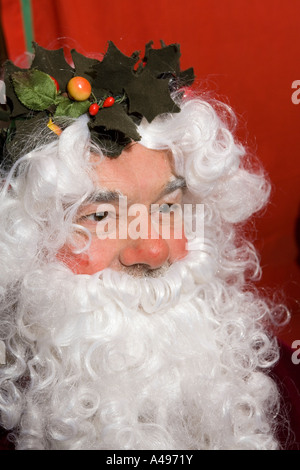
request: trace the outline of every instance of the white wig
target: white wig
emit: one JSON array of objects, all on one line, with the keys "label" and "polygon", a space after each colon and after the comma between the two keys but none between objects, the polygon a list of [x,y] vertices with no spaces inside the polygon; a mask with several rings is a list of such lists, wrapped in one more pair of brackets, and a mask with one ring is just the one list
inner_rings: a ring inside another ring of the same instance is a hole
[{"label": "white wig", "polygon": [[[228,107],[218,104],[218,108],[200,98],[183,100],[180,113],[159,116],[150,124],[143,119],[138,129],[144,146],[154,149],[169,149],[173,155],[176,172],[185,177],[187,185],[186,202],[204,203],[205,238],[197,250],[193,249],[183,261],[176,262],[162,279],[134,279],[106,270],[93,276],[76,276],[55,259],[57,252],[66,242],[72,231],[74,217],[80,204],[93,190],[90,157],[91,148],[104,158],[101,150],[91,143],[86,117],[81,117],[64,130],[58,139],[24,154],[6,178],[0,201],[0,260],[1,338],[6,343],[7,363],[0,372],[0,401],[1,423],[7,429],[21,428],[16,438],[18,448],[118,448],[273,449],[278,447],[275,434],[279,402],[276,386],[266,373],[278,360],[278,346],[265,328],[275,315],[273,306],[259,295],[250,282],[260,276],[259,259],[251,242],[245,239],[242,227],[249,217],[264,207],[269,197],[270,187],[261,168],[251,170],[243,147],[234,141],[232,130],[234,116]],[[88,301],[83,301],[84,293],[88,292]]]}]

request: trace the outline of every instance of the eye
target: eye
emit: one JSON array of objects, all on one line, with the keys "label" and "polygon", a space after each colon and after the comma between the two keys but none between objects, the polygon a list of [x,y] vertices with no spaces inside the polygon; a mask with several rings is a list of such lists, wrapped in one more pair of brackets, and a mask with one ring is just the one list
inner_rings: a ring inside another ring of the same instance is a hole
[{"label": "eye", "polygon": [[109,214],[109,212],[108,211],[104,211],[102,212],[98,212],[87,215],[86,215],[81,219],[85,220],[89,220],[95,222],[100,222],[106,218]]},{"label": "eye", "polygon": [[161,205],[160,205],[159,209],[160,213],[165,214],[172,212],[170,211],[174,212],[177,211],[180,206],[179,204],[175,203],[165,203]]},{"label": "eye", "polygon": [[171,209],[172,205],[172,204],[165,203],[165,204],[160,205],[160,208],[159,209],[161,213],[169,213]]}]

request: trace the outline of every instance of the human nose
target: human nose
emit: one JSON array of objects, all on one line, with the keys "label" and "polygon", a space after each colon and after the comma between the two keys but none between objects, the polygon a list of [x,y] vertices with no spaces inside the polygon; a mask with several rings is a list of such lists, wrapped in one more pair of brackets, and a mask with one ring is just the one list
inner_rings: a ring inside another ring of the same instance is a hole
[{"label": "human nose", "polygon": [[152,269],[156,269],[164,265],[164,263],[168,260],[169,256],[169,248],[167,242],[163,238],[154,239],[148,238],[144,239],[140,238],[136,240],[128,240],[126,245],[120,253],[120,260],[121,264],[128,267],[137,264],[143,264],[148,266]]}]

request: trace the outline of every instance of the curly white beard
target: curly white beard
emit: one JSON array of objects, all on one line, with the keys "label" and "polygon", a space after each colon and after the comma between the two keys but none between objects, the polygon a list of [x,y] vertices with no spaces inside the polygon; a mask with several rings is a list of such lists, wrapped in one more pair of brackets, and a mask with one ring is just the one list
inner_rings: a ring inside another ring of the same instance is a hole
[{"label": "curly white beard", "polygon": [[253,294],[239,292],[236,287],[229,287],[211,273],[199,271],[200,261],[193,252],[185,260],[175,263],[160,277],[133,277],[109,270],[93,276],[75,275],[57,263],[29,273],[24,280],[15,320],[21,336],[11,347],[15,356],[19,357],[19,368],[29,371],[28,383],[6,405],[7,417],[14,412],[16,418],[9,418],[15,426],[22,416],[17,444],[18,449],[273,449],[278,447],[273,435],[274,414],[278,412],[278,396],[274,383],[262,370],[276,362],[277,349],[262,329],[261,319],[267,310],[266,305]]}]

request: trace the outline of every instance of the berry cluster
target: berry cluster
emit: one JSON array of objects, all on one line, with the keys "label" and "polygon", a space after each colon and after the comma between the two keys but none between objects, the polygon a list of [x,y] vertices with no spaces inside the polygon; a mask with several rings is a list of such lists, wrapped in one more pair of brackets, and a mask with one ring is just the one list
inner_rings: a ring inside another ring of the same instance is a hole
[{"label": "berry cluster", "polygon": [[[92,92],[92,88],[90,83],[85,77],[76,76],[69,80],[67,87],[68,94],[70,98],[76,101],[85,101],[90,98]],[[115,103],[115,99],[113,96],[109,96],[103,100],[97,101],[95,98],[95,102],[90,105],[89,110],[89,115],[94,116],[99,112],[100,108],[104,108],[111,107]],[[55,78],[51,77],[55,84],[57,92],[59,91],[59,84]]]}]

